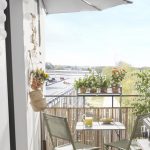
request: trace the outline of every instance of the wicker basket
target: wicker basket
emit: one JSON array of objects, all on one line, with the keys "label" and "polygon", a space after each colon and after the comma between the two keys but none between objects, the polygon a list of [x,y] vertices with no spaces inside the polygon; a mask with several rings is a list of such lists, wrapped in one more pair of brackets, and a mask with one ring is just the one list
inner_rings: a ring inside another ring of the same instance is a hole
[{"label": "wicker basket", "polygon": [[41,90],[34,90],[36,91],[32,91],[29,93],[30,97],[30,101],[31,99],[30,103],[31,105],[33,110],[37,112],[40,111],[42,111],[47,107],[46,100],[47,99],[43,98],[43,94]]}]

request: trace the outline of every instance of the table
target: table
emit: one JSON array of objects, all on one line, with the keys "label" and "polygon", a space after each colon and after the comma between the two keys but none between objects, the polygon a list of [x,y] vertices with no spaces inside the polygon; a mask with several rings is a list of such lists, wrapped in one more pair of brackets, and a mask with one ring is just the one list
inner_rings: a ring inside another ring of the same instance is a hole
[{"label": "table", "polygon": [[105,124],[102,122],[93,122],[93,126],[91,127],[86,127],[83,122],[77,122],[76,126],[76,130],[125,130],[125,126],[120,122],[113,122],[109,124]]},{"label": "table", "polygon": [[[124,125],[125,124],[123,124],[120,122],[113,122],[109,124],[105,124],[102,122],[93,122],[93,126],[91,127],[89,127],[85,126],[83,122],[77,122],[76,126],[77,136],[77,141],[78,139],[78,132],[81,131],[97,131],[101,130],[105,131],[110,130],[115,130],[117,135],[118,135],[118,136],[120,140],[120,130],[124,130],[126,129]],[[96,137],[99,138],[99,136]],[[98,147],[98,144],[97,145]]]},{"label": "table", "polygon": [[150,150],[150,141],[147,140],[149,139],[137,139],[137,142],[139,146],[142,150]]}]

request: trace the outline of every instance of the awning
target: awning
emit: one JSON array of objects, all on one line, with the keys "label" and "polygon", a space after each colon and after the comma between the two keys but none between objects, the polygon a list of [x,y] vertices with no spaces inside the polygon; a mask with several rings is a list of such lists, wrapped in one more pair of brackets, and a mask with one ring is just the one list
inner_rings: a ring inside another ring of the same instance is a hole
[{"label": "awning", "polygon": [[47,14],[64,13],[74,12],[87,11],[101,10],[105,9],[119,5],[125,4],[129,4],[132,3],[131,1],[127,0],[43,0],[43,3],[46,10]]}]

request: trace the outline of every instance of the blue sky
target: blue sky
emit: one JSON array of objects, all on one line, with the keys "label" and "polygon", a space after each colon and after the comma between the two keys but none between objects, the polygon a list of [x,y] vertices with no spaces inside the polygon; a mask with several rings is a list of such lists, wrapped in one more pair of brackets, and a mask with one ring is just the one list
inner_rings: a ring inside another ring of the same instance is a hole
[{"label": "blue sky", "polygon": [[111,8],[101,11],[80,12],[76,13],[56,14],[46,16],[46,51],[45,58],[46,56],[46,61],[56,65],[69,65],[92,66],[114,65],[120,61],[124,61],[134,66],[140,67],[143,66],[150,66],[150,0],[132,0],[134,4],[128,5],[122,5]]}]

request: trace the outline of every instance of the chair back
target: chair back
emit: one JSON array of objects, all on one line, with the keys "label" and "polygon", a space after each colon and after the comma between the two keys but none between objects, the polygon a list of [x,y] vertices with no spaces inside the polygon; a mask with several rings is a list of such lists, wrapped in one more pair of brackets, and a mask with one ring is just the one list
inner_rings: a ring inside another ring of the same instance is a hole
[{"label": "chair back", "polygon": [[70,141],[70,142],[72,145],[74,150],[75,150],[75,147],[71,134],[68,124],[67,119],[62,117],[55,116],[43,113],[45,123],[51,139],[53,147],[55,148],[57,146],[54,144],[53,137],[54,137],[69,141]]},{"label": "chair back", "polygon": [[134,126],[132,131],[128,145],[127,150],[130,150],[130,146],[132,142],[132,141],[136,136],[137,138],[137,135],[141,134],[140,131],[141,133],[140,129],[141,129],[142,122],[143,124],[143,119],[149,117],[150,117],[150,113],[147,114],[141,115],[139,115],[137,116],[135,122],[134,121]]}]

